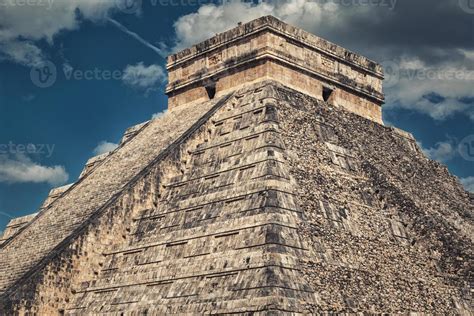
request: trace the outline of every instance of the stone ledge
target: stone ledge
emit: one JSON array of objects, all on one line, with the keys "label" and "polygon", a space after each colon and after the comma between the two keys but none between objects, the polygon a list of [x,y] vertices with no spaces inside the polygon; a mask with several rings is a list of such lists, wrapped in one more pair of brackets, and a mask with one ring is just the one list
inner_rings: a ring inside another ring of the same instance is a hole
[{"label": "stone ledge", "polygon": [[272,16],[265,16],[258,19],[254,20],[230,30],[219,34],[207,40],[169,56],[167,68],[168,70],[180,64],[198,56],[204,54],[254,33],[267,29],[271,29],[276,32],[316,49],[328,55],[336,58],[346,63],[350,63],[372,73],[383,76],[383,71],[381,66],[375,62],[369,59],[303,30],[283,22]]}]

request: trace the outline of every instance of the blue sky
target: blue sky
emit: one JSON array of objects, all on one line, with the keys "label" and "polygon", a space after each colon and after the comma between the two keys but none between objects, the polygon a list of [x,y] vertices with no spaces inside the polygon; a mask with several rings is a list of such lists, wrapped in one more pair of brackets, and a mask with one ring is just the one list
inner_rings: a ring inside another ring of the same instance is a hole
[{"label": "blue sky", "polygon": [[[22,0],[0,0],[0,232],[11,218],[35,212],[54,186],[75,182],[88,158],[114,147],[127,127],[147,120],[166,109],[167,99],[163,92],[166,80],[165,55],[183,48],[236,25],[264,15],[271,14],[382,63],[387,68],[388,78],[386,87],[387,103],[384,107],[384,121],[413,133],[429,156],[447,165],[450,171],[461,179],[468,190],[474,190],[474,0],[309,0],[250,2],[213,2],[197,0],[32,0],[27,4]],[[44,65],[54,65],[57,77],[40,83],[38,69],[44,69]]]}]

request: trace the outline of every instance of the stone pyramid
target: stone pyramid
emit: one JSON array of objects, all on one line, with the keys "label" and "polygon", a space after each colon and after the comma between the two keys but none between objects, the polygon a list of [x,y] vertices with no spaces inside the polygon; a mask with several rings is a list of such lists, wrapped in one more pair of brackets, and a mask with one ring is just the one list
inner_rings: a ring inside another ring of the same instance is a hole
[{"label": "stone pyramid", "polygon": [[425,157],[409,133],[383,125],[381,115],[383,74],[380,65],[329,42],[268,16],[246,23],[168,58],[169,84],[169,110],[164,116],[128,129],[116,151],[89,160],[77,183],[53,190],[37,215],[16,219],[9,226],[0,243],[0,315],[136,315],[210,314],[283,315],[343,313],[472,314],[473,204],[467,192],[445,167]]}]

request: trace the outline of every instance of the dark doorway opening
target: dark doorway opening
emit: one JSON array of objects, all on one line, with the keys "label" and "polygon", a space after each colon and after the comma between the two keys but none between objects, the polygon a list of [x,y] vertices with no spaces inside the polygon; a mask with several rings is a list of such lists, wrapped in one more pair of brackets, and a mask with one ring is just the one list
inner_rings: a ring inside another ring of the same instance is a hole
[{"label": "dark doorway opening", "polygon": [[326,103],[327,102],[333,93],[334,91],[335,90],[328,87],[323,87],[323,99]]},{"label": "dark doorway opening", "polygon": [[213,99],[215,96],[216,92],[216,88],[215,84],[213,84],[205,86],[206,91],[209,98],[209,99]]}]

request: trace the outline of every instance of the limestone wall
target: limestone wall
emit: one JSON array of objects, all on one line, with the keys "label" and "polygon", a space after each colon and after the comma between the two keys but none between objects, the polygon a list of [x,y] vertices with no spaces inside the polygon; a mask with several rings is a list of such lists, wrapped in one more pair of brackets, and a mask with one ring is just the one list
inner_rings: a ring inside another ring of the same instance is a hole
[{"label": "limestone wall", "polygon": [[[274,80],[294,89],[323,101],[323,87],[328,85],[324,81],[283,65],[279,62],[268,60],[262,60],[250,64],[245,67],[227,71],[225,76],[219,79],[215,82],[216,92],[216,98],[233,91],[237,88],[251,85],[259,81],[270,79]],[[380,124],[383,124],[381,106],[375,102],[369,100],[362,95],[355,94],[351,91],[342,87],[330,86],[334,91],[328,102],[336,106],[340,106],[350,111],[359,115],[370,119]],[[170,95],[170,106],[179,105],[194,106],[209,99],[205,86],[198,84],[185,89],[183,92]]]}]

